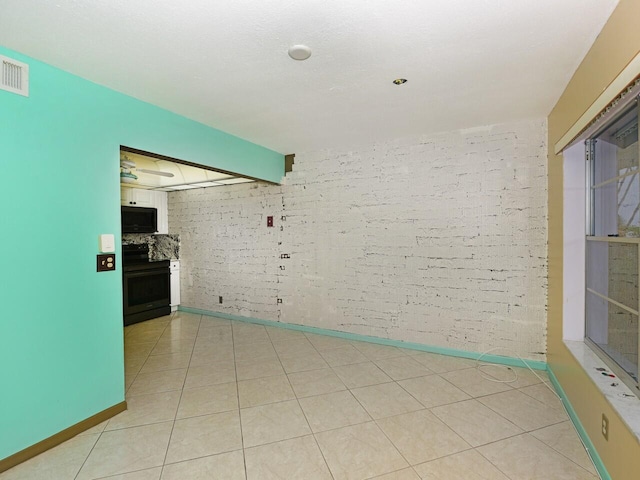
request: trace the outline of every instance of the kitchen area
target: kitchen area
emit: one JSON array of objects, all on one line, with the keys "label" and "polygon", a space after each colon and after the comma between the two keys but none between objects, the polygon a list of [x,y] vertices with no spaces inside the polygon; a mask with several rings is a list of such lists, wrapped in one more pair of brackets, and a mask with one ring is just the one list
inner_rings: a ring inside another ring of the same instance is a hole
[{"label": "kitchen area", "polygon": [[168,222],[168,195],[175,191],[198,188],[212,188],[255,181],[254,179],[241,177],[228,172],[221,172],[165,157],[122,147],[120,158],[122,251],[123,291],[124,326],[167,315],[176,310],[180,304],[180,235],[171,234]]}]

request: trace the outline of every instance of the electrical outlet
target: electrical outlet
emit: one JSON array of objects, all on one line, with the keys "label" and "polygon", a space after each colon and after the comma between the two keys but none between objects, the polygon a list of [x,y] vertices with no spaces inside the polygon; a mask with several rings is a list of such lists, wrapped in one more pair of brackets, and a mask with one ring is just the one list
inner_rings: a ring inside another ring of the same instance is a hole
[{"label": "electrical outlet", "polygon": [[607,441],[608,441],[609,427],[609,423],[608,419],[604,413],[602,415],[602,434]]},{"label": "electrical outlet", "polygon": [[115,270],[115,254],[111,253],[107,254],[97,254],[97,272],[107,271],[111,271]]}]

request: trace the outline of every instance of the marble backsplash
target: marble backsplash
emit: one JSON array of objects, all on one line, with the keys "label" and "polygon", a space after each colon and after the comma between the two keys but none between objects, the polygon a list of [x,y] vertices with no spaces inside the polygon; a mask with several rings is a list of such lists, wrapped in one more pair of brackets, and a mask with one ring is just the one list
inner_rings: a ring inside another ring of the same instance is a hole
[{"label": "marble backsplash", "polygon": [[180,236],[176,234],[122,234],[122,244],[138,244],[147,243],[149,246],[149,256],[150,260],[168,260],[180,258]]}]

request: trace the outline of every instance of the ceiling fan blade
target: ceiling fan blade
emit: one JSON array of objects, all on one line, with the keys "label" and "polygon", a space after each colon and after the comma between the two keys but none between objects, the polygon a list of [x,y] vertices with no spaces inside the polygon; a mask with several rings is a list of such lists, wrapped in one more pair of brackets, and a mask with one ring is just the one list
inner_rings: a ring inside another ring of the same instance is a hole
[{"label": "ceiling fan blade", "polygon": [[160,171],[152,170],[137,168],[136,171],[156,175],[167,177],[174,177],[174,173]]}]

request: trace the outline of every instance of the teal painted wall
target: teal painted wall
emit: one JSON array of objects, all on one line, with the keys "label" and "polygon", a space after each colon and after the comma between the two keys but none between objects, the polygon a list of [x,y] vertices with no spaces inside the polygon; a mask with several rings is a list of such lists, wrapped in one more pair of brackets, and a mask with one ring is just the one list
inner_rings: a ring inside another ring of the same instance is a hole
[{"label": "teal painted wall", "polygon": [[0,165],[2,177],[0,229],[1,274],[0,303],[0,459],[5,458],[90,416],[124,400],[121,270],[118,255],[117,272],[96,273],[99,233],[114,233],[120,245],[119,145],[123,145],[278,182],[284,174],[284,160],[282,155],[97,85],[1,47],[0,53],[30,65],[30,98],[0,91]]}]

